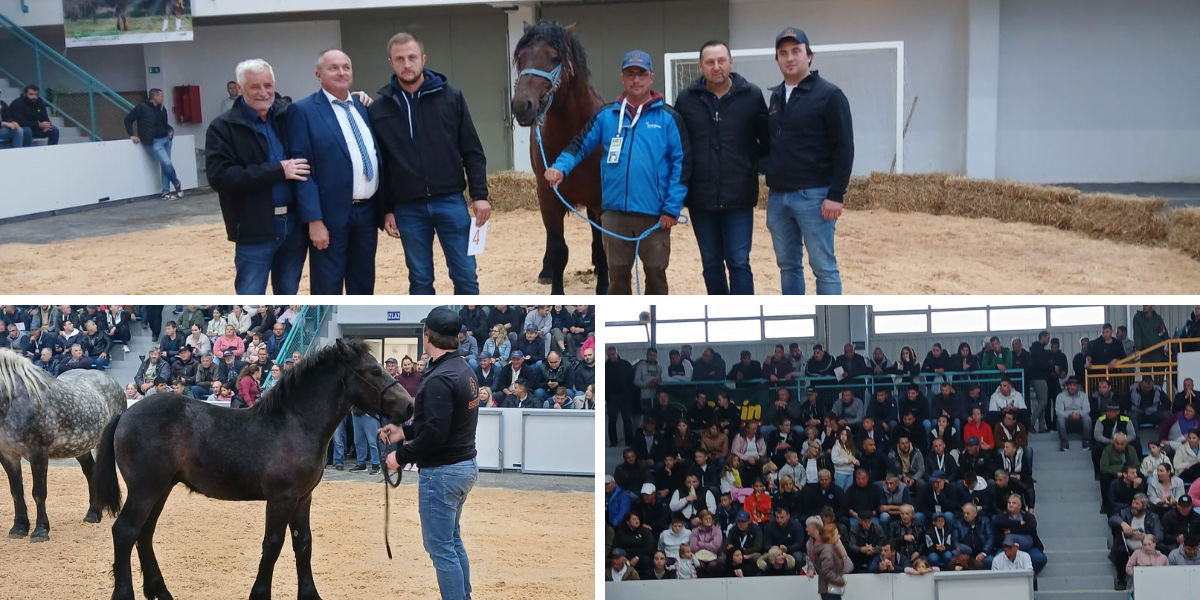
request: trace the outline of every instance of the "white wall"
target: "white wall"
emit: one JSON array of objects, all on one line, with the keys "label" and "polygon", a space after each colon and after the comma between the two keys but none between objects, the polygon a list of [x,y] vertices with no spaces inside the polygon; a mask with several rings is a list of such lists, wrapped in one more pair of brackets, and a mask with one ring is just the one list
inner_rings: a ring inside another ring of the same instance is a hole
[{"label": "white wall", "polygon": [[1200,181],[1200,76],[1193,58],[1200,53],[1200,3],[1193,0],[1157,0],[1133,3],[1116,0],[1003,0],[1001,10],[998,177],[1038,182]]},{"label": "white wall", "polygon": [[480,4],[479,0],[404,0],[400,3],[396,0],[206,0],[194,2],[193,15],[201,17],[256,14],[266,13],[318,11],[341,11],[368,8],[393,8],[399,6],[412,7],[462,4]]},{"label": "white wall", "polygon": [[[731,47],[736,48],[770,48],[778,32],[788,25],[803,28],[814,45],[825,44],[901,40],[905,42],[907,86],[905,105],[905,115],[914,94],[920,97],[905,146],[905,172],[960,171],[964,168],[967,91],[967,0],[731,0],[729,20]],[[820,64],[817,56],[815,67],[819,70]]]},{"label": "white wall", "polygon": [[[870,600],[932,598],[957,599],[970,597],[975,600],[1033,600],[1032,572],[1005,571],[1001,572],[975,571],[939,573],[925,576],[873,574],[854,574],[846,576],[845,600]],[[708,600],[740,600],[748,598],[816,598],[818,586],[815,578],[796,576],[788,577],[719,578],[711,579],[621,582],[605,582],[605,597],[610,600],[692,600],[700,598]]]},{"label": "white wall", "polygon": [[[92,204],[104,199],[117,200],[160,194],[160,168],[140,146],[128,140],[115,141],[81,144],[66,144],[52,147],[44,146],[4,150],[0,168],[0,181],[6,181],[5,193],[0,195],[0,219]],[[173,145],[173,163],[184,189],[196,188],[195,150],[193,137],[185,135],[176,135]],[[70,176],[64,176],[63,165],[70,165]],[[35,206],[30,206],[30,199],[39,199]]]},{"label": "white wall", "polygon": [[341,38],[339,22],[325,21],[196,27],[194,41],[189,43],[144,44],[144,70],[154,66],[161,67],[161,74],[147,76],[148,87],[157,87],[167,90],[166,101],[167,110],[171,114],[173,102],[171,88],[180,85],[199,85],[202,93],[202,124],[174,124],[177,134],[195,135],[198,147],[203,148],[208,123],[219,114],[220,103],[226,96],[226,83],[234,78],[235,68],[240,61],[252,58],[262,58],[272,65],[275,74],[277,91],[298,100],[320,89],[314,75],[316,56],[323,50],[341,45]]},{"label": "white wall", "polygon": [[21,13],[21,0],[0,0],[0,12],[22,27],[28,27],[44,25],[63,25],[63,7],[61,1],[47,0],[24,0],[30,13]]}]

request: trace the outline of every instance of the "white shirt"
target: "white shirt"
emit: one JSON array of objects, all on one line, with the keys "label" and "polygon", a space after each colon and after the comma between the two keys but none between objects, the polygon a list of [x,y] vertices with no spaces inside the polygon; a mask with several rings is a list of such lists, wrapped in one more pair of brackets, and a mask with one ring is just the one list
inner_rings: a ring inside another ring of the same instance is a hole
[{"label": "white shirt", "polygon": [[230,111],[233,107],[235,102],[236,102],[237,98],[227,98],[222,100],[220,107],[220,112],[223,113]]},{"label": "white shirt", "polygon": [[[322,91],[329,101],[343,134],[352,165],[353,175],[353,200],[369,200],[378,189],[379,181],[379,166],[375,141],[368,125],[356,108],[351,107],[348,115],[346,109],[333,103],[337,98],[324,89]],[[366,148],[367,154],[372,164],[373,179],[368,181],[364,173],[364,164],[348,116],[354,118]],[[348,100],[352,102],[353,98],[349,96]]]},{"label": "white shirt", "polygon": [[625,567],[619,570],[612,568],[612,577],[614,582],[622,581],[629,567],[627,562]]},{"label": "white shirt", "polygon": [[1021,393],[1014,389],[1009,396],[1003,396],[998,388],[992,395],[990,401],[990,411],[994,412],[1002,410],[1005,408],[1014,406],[1019,410],[1023,410],[1028,409]]},{"label": "white shirt", "polygon": [[1033,566],[1031,560],[1030,555],[1024,551],[1018,550],[1015,560],[1009,560],[1008,556],[1002,551],[997,554],[993,560],[992,566],[992,570],[1000,571],[1015,570],[1026,570],[1033,571]]},{"label": "white shirt", "polygon": [[793,92],[797,86],[795,85],[785,85],[785,92],[784,101],[785,105],[789,100]]}]

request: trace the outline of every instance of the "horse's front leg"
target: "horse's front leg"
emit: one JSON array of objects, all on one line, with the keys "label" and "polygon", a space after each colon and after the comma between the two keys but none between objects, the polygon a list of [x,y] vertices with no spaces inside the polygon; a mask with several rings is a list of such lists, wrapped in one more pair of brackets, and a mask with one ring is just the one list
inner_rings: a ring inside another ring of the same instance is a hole
[{"label": "horse's front leg", "polygon": [[[607,258],[603,242],[603,234],[598,228],[592,227],[592,260],[596,282],[596,294],[601,295],[607,295],[609,286]],[[587,213],[593,222],[600,223],[601,219],[601,211],[589,209]]]},{"label": "horse's front leg", "polygon": [[269,600],[271,596],[271,589],[274,567],[284,542],[289,521],[296,509],[298,502],[295,498],[277,498],[268,500],[266,510],[266,525],[259,570],[250,594],[250,600]]},{"label": "horse's front leg", "polygon": [[36,448],[31,451],[29,459],[31,464],[33,476],[33,498],[36,504],[37,516],[34,530],[30,536],[30,542],[40,542],[49,541],[49,531],[50,527],[45,504],[47,493],[48,456],[42,448]]},{"label": "horse's front leg", "polygon": [[[76,458],[80,464],[83,472],[88,483],[89,493],[89,498],[96,498],[93,493],[92,478],[95,462],[90,451]],[[94,501],[83,519],[87,523],[100,523],[103,507]]]},{"label": "horse's front leg", "polygon": [[10,492],[14,502],[14,525],[9,534],[9,539],[22,539],[28,535],[30,524],[28,519],[27,510],[23,489],[23,476],[20,464],[20,458],[0,454],[0,462],[9,479]]},{"label": "horse's front leg", "polygon": [[314,583],[311,566],[312,540],[309,517],[311,502],[311,495],[304,498],[298,503],[289,523],[290,527],[298,577],[298,600],[321,600]]}]

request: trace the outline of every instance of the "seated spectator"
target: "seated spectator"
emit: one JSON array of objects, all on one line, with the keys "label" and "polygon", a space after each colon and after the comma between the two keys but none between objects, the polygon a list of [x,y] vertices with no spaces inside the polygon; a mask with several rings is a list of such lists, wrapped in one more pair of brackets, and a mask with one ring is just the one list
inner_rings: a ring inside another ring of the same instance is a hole
[{"label": "seated spectator", "polygon": [[846,500],[847,512],[851,529],[856,529],[859,520],[865,518],[878,520],[876,516],[880,511],[883,495],[878,485],[870,481],[868,473],[865,469],[860,468],[855,470],[853,483],[846,491]]},{"label": "seated spectator", "polygon": [[974,473],[990,473],[996,470],[992,452],[987,452],[983,451],[979,438],[971,437],[966,440],[966,445],[957,462],[960,474],[968,470]]},{"label": "seated spectator", "polygon": [[632,449],[636,456],[636,460],[648,468],[652,469],[660,467],[667,452],[667,446],[663,434],[655,430],[655,421],[650,415],[643,419],[642,429],[636,433],[632,442]]},{"label": "seated spectator", "polygon": [[552,351],[545,360],[535,365],[535,369],[538,374],[536,388],[533,394],[541,400],[545,400],[554,395],[559,387],[563,388],[570,398],[574,396],[575,390],[568,387],[572,372],[571,365],[563,359],[558,352]]},{"label": "seated spectator", "polygon": [[727,531],[731,525],[735,523],[736,516],[740,509],[733,506],[733,502],[731,496],[728,492],[723,492],[720,497],[720,504],[717,511],[714,515],[717,525],[721,527],[722,531]]},{"label": "seated spectator", "polygon": [[[919,512],[925,516],[925,523],[932,524],[934,518],[942,515],[947,523],[953,522],[955,514],[968,499],[962,497],[959,486],[948,486],[948,475],[943,471],[935,471],[930,478],[929,483],[920,490],[915,508]],[[937,565],[942,563],[934,561]]]},{"label": "seated spectator", "polygon": [[723,381],[726,373],[724,360],[711,348],[706,348],[702,354],[700,360],[693,362],[693,381]]},{"label": "seated spectator", "polygon": [[724,553],[728,555],[735,550],[740,550],[746,560],[752,563],[757,561],[764,551],[761,528],[751,521],[749,513],[743,510],[737,513],[734,526],[729,531],[725,538]]},{"label": "seated spectator", "polygon": [[960,467],[960,471],[954,483],[959,489],[961,494],[977,507],[981,516],[990,516],[1004,511],[1000,510],[993,511],[989,508],[992,504],[994,495],[994,488],[985,477],[977,476],[976,471],[969,469],[964,469]]},{"label": "seated spectator", "polygon": [[[996,516],[992,521],[992,525],[998,538],[1002,538],[1005,546],[1005,557],[1011,561],[1014,557],[1008,554],[1007,546],[1010,541],[1020,544],[1029,544],[1024,552],[1028,554],[1032,562],[1032,567],[1035,572],[1040,572],[1048,562],[1044,552],[1044,548],[1037,532],[1037,522],[1034,515],[1026,511],[1019,495],[1013,494],[1008,497],[1007,504],[1007,511]],[[991,570],[1004,570],[996,567],[994,562],[1002,560],[1002,555],[996,555]]]},{"label": "seated spectator", "polygon": [[40,358],[35,362],[35,366],[49,373],[53,377],[57,377],[59,373],[58,365],[58,361],[51,348],[42,348]]},{"label": "seated spectator", "polygon": [[991,562],[990,570],[996,571],[1019,570],[1033,570],[1036,572],[1031,554],[1021,550],[1018,542],[1012,535],[1004,536],[1002,541],[1003,551],[995,556]]},{"label": "seated spectator", "polygon": [[[218,356],[223,356],[226,349],[232,350],[235,357],[241,357],[246,351],[245,345],[243,341],[237,334],[235,326],[230,324],[224,327],[224,335],[216,338],[212,341],[212,350],[211,354]],[[255,357],[257,354],[257,348],[255,348]]]},{"label": "seated spectator", "polygon": [[1184,534],[1182,545],[1171,552],[1168,556],[1169,566],[1200,566],[1200,535],[1194,534]]},{"label": "seated spectator", "polygon": [[192,386],[187,385],[185,380],[182,378],[175,378],[171,383],[172,391],[177,394],[185,397],[193,399],[197,397],[192,393]]},{"label": "seated spectator", "polygon": [[859,512],[861,519],[851,519],[852,524],[849,530],[846,544],[849,556],[854,563],[855,571],[865,571],[880,553],[880,549],[886,540],[884,530],[872,513]]},{"label": "seated spectator", "polygon": [[475,357],[479,352],[478,343],[475,338],[469,335],[466,325],[463,325],[458,336],[459,342],[458,351],[468,362],[473,370],[479,365]]},{"label": "seated spectator", "polygon": [[674,490],[670,496],[669,505],[671,511],[681,518],[692,527],[699,525],[699,514],[703,509],[714,513],[717,508],[717,502],[712,491],[701,486],[698,477],[694,474],[688,473],[685,478],[683,486]]},{"label": "seated spectator", "polygon": [[1032,485],[1027,485],[1020,480],[1010,476],[1009,472],[1003,469],[999,469],[995,473],[994,485],[990,495],[992,501],[991,510],[998,515],[1006,510],[1008,496],[1015,494],[1020,495],[1023,506],[1034,511],[1036,499]]},{"label": "seated spectator", "polygon": [[832,376],[834,367],[834,358],[826,352],[821,344],[815,344],[812,350],[813,354],[805,364],[804,373],[806,377],[825,377]]},{"label": "seated spectator", "polygon": [[242,368],[237,377],[238,397],[246,403],[247,407],[253,407],[257,401],[261,392],[261,388],[257,380],[261,369],[260,365],[256,364],[247,364]]},{"label": "seated spectator", "polygon": [[594,335],[595,329],[595,314],[592,306],[580,304],[575,306],[575,311],[571,313],[569,324],[564,330],[564,344],[567,354],[574,356],[585,340]]},{"label": "seated spectator", "polygon": [[839,487],[833,484],[833,479],[831,471],[823,469],[817,474],[816,485],[810,483],[803,488],[801,503],[807,516],[817,516],[823,508],[828,507],[833,509],[838,518],[847,520],[845,492]]},{"label": "seated spectator", "polygon": [[932,397],[930,403],[931,407],[930,415],[935,422],[941,416],[946,416],[955,429],[961,428],[962,418],[962,403],[958,394],[954,391],[952,383],[948,381],[943,381],[940,387],[940,393]]},{"label": "seated spectator", "polygon": [[871,438],[867,438],[862,441],[862,448],[858,456],[859,464],[861,468],[866,470],[870,481],[879,484],[884,481],[888,471],[888,459],[880,452],[876,448],[876,441]]},{"label": "seated spectator", "polygon": [[901,422],[903,422],[905,413],[911,413],[914,421],[907,426],[911,429],[919,427],[922,433],[930,431],[932,424],[928,399],[920,393],[918,386],[910,384],[905,395],[901,397],[897,403],[897,409]]},{"label": "seated spectator", "polygon": [[186,339],[186,344],[192,347],[196,357],[212,354],[212,343],[205,333],[202,325],[196,324],[192,324],[190,329],[191,333]]},{"label": "seated spectator", "polygon": [[1003,449],[999,457],[999,462],[1001,469],[1007,471],[1012,478],[1031,485],[1037,482],[1032,477],[1032,466],[1030,457],[1025,455],[1029,448],[1020,448],[1011,440],[1004,440]]},{"label": "seated spectator", "polygon": [[750,514],[751,521],[755,523],[760,524],[767,522],[770,518],[771,510],[771,497],[766,492],[766,486],[762,478],[755,478],[752,484],[753,493],[743,499],[743,509]]},{"label": "seated spectator", "polygon": [[865,407],[862,400],[854,396],[853,390],[849,389],[842,390],[840,401],[835,403],[832,408],[832,412],[837,416],[839,427],[856,427],[861,424],[865,415]]},{"label": "seated spectator", "polygon": [[889,539],[881,544],[879,553],[868,566],[868,572],[877,574],[882,573],[889,573],[898,574],[911,567],[910,559],[901,552],[897,552],[897,548],[900,544],[897,540]]},{"label": "seated spectator", "polygon": [[[865,409],[864,419],[871,418],[880,430],[881,429],[885,436],[890,438],[893,430],[899,422],[899,416],[897,412],[896,403],[889,390],[884,388],[878,388],[875,392],[875,398]],[[815,398],[815,388],[812,394]]]},{"label": "seated spectator", "polygon": [[950,424],[950,418],[944,414],[942,414],[936,417],[935,422],[929,433],[929,437],[931,448],[934,440],[940,439],[943,443],[946,450],[960,450],[961,446],[962,438],[959,434],[958,427]]},{"label": "seated spectator", "polygon": [[[940,437],[935,437],[932,441],[932,448],[930,454],[925,457],[925,468],[926,472],[932,473],[936,471],[941,471],[948,476],[958,473],[958,467],[957,462],[954,457],[946,452],[947,448],[945,440]],[[944,421],[945,417],[939,417],[939,421]]]},{"label": "seated spectator", "polygon": [[778,507],[782,506],[787,508],[792,515],[803,515],[803,498],[799,488],[795,485],[795,480],[789,475],[780,476],[778,491],[774,494],[773,506]]},{"label": "seated spectator", "polygon": [[738,578],[755,576],[757,573],[756,563],[752,562],[746,562],[742,549],[735,549],[723,554],[719,555],[719,559],[723,559],[724,563],[719,571],[721,577],[738,577]]},{"label": "seated spectator", "polygon": [[32,144],[33,133],[31,128],[23,126],[16,122],[7,103],[0,101],[0,143],[9,143],[11,148],[15,149],[26,147]]},{"label": "seated spectator", "polygon": [[[16,98],[9,107],[10,119],[23,129],[27,129],[31,134],[31,139],[47,139],[49,146],[57,145],[59,141],[60,131],[52,122],[48,111],[48,105],[40,96],[40,88],[36,85],[30,84],[25,86],[20,97]],[[27,138],[23,143],[27,146],[32,145]]]},{"label": "seated spectator", "polygon": [[182,378],[186,381],[189,387],[195,384],[196,378],[196,374],[200,364],[198,360],[193,356],[193,348],[190,346],[184,346],[179,351],[175,361],[171,364],[171,380]]},{"label": "seated spectator", "polygon": [[[1185,406],[1191,405],[1195,408],[1197,404],[1200,404],[1200,395],[1195,391],[1194,380],[1190,377],[1183,379],[1182,390],[1175,394],[1172,404],[1171,411],[1175,413],[1183,411]],[[1197,318],[1195,322],[1200,325],[1200,318]]]},{"label": "seated spectator", "polygon": [[683,360],[682,355],[679,350],[672,349],[669,353],[669,363],[666,368],[662,381],[667,382],[688,382],[692,380],[693,368],[691,362]]},{"label": "seated spectator", "polygon": [[1125,465],[1120,469],[1118,478],[1111,482],[1109,486],[1107,513],[1110,516],[1130,506],[1134,496],[1146,493],[1147,483],[1139,474],[1136,467],[1132,465]]},{"label": "seated spectator", "polygon": [[179,329],[175,321],[168,321],[164,327],[164,334],[161,338],[159,347],[164,359],[173,362],[178,354],[180,349],[186,345],[185,340],[185,336],[180,334]]},{"label": "seated spectator", "polygon": [[707,452],[707,456],[713,461],[718,464],[726,458],[730,451],[730,441],[718,422],[716,422],[714,416],[714,420],[709,426],[701,435],[701,447]]},{"label": "seated spectator", "polygon": [[[531,381],[536,382],[537,378],[536,370],[526,362],[524,353],[520,351],[515,351],[510,355],[509,362],[500,372],[495,393],[503,405],[509,395],[513,395],[516,380],[524,380],[527,386]],[[530,394],[531,402],[536,398]]]},{"label": "seated spectator", "polygon": [[20,328],[14,323],[10,323],[7,327],[7,335],[0,344],[0,348],[4,348],[11,349],[15,352],[21,352],[25,342],[26,338],[21,332]]},{"label": "seated spectator", "polygon": [[965,396],[960,399],[959,404],[961,412],[961,417],[964,424],[970,419],[974,409],[979,408],[982,414],[986,414],[990,406],[990,399],[982,396],[980,390],[979,384],[974,382],[969,382],[966,387],[966,391]]},{"label": "seated spectator", "polygon": [[104,331],[109,336],[112,341],[117,342],[128,343],[131,338],[130,326],[133,320],[132,316],[123,306],[117,305],[110,305],[107,320],[107,326]]},{"label": "seated spectator", "polygon": [[1186,444],[1186,439],[1187,433],[1200,426],[1200,414],[1198,414],[1196,406],[1192,404],[1186,404],[1171,427],[1168,434],[1167,439],[1172,450],[1177,451]]},{"label": "seated spectator", "polygon": [[[643,524],[638,513],[630,511],[626,506],[624,511],[620,513],[618,524],[614,526],[613,548],[622,550],[627,553],[632,566],[649,564],[657,546],[657,537],[649,525]],[[627,497],[624,491],[618,489],[611,493],[611,497],[627,501]],[[610,508],[608,514],[611,520],[614,511]]]},{"label": "seated spectator", "polygon": [[85,325],[85,333],[82,337],[81,342],[84,352],[91,361],[93,368],[108,368],[111,364],[111,358],[109,354],[112,343],[108,335],[104,332],[99,330],[97,324],[94,320],[88,320]]},{"label": "seated spectator", "polygon": [[647,570],[645,580],[654,580],[677,579],[678,577],[673,565],[669,563],[668,558],[663,550],[658,550],[653,555],[653,561],[652,566]]},{"label": "seated spectator", "polygon": [[804,564],[804,528],[796,518],[792,517],[789,508],[785,506],[778,506],[773,509],[774,517],[761,524],[763,548],[781,552],[790,558],[792,566]]},{"label": "seated spectator", "polygon": [[169,390],[167,380],[161,377],[156,377],[153,381],[153,386],[145,395],[145,397],[155,394],[165,393]]},{"label": "seated spectator", "polygon": [[1160,540],[1162,546],[1169,552],[1182,544],[1184,535],[1200,533],[1200,515],[1194,509],[1194,502],[1190,495],[1184,494],[1178,498],[1173,508],[1167,510],[1160,520],[1165,537]]},{"label": "seated spectator", "polygon": [[984,569],[986,562],[990,560],[994,550],[994,538],[990,520],[986,517],[979,514],[979,508],[973,503],[969,502],[962,505],[962,518],[953,523],[952,528],[955,544],[954,553],[962,556],[966,556],[968,563],[966,567],[972,570]]},{"label": "seated spectator", "polygon": [[618,548],[614,548],[610,566],[605,569],[605,581],[638,581],[640,578],[635,568],[629,565],[626,556],[625,550]]},{"label": "seated spectator", "polygon": [[869,369],[864,358],[856,353],[853,344],[848,343],[844,345],[843,355],[838,356],[834,362],[834,374],[840,382],[846,382],[870,373]]},{"label": "seated spectator", "polygon": [[672,435],[667,435],[668,452],[673,453],[681,457],[692,456],[698,445],[698,435],[692,431],[685,420],[680,420],[676,422],[676,428]]},{"label": "seated spectator", "polygon": [[963,437],[965,441],[973,438],[977,440],[977,445],[985,451],[996,449],[993,427],[983,421],[983,412],[980,408],[976,407],[971,410],[970,417],[963,430]]},{"label": "seated spectator", "polygon": [[1120,507],[1114,506],[1110,500],[1123,504],[1116,498],[1111,498],[1110,485],[1128,471],[1132,471],[1132,476],[1136,478],[1136,485],[1126,473],[1126,486],[1134,486],[1140,488],[1144,485],[1141,477],[1137,476],[1137,472],[1139,463],[1137,453],[1127,442],[1124,434],[1116,433],[1111,444],[1106,446],[1100,460],[1100,481],[1102,493],[1103,510],[1108,514],[1114,514]]},{"label": "seated spectator", "polygon": [[1147,567],[1168,566],[1169,562],[1167,555],[1158,550],[1158,541],[1154,535],[1146,534],[1142,538],[1140,547],[1131,554],[1129,559],[1126,564],[1124,572],[1128,575],[1133,575],[1134,571],[1134,567],[1141,566]]},{"label": "seated spectator", "polygon": [[1008,411],[1003,413],[993,429],[993,435],[996,447],[1001,450],[1005,441],[1011,440],[1019,448],[1023,449],[1025,455],[1032,459],[1032,449],[1028,448],[1028,428],[1022,423],[1018,422],[1016,413]]},{"label": "seated spectator", "polygon": [[743,350],[740,354],[740,361],[731,367],[726,377],[727,380],[738,382],[739,387],[751,385],[747,382],[763,379],[762,365],[758,361],[752,360],[752,356],[749,351]]},{"label": "seated spectator", "polygon": [[657,550],[664,553],[668,559],[677,559],[679,556],[679,548],[681,544],[688,544],[691,536],[691,531],[685,527],[686,519],[677,514],[671,519],[671,524],[669,528],[660,533]]},{"label": "seated spectator", "polygon": [[1055,406],[1057,417],[1057,431],[1061,451],[1068,451],[1067,431],[1069,423],[1079,423],[1082,428],[1082,448],[1087,451],[1090,447],[1090,435],[1093,429],[1087,396],[1079,388],[1078,380],[1072,377],[1067,380],[1066,390],[1059,393],[1055,401]]},{"label": "seated spectator", "polygon": [[260,351],[266,350],[266,346],[261,333],[255,332],[250,335],[250,342],[246,344],[246,349],[241,358],[245,359],[248,362],[257,362]]},{"label": "seated spectator", "polygon": [[923,485],[926,477],[924,458],[920,450],[915,448],[907,436],[902,433],[896,439],[896,446],[889,455],[891,463],[891,472],[897,473],[904,484],[910,488],[918,488]]},{"label": "seated spectator", "polygon": [[572,409],[574,406],[574,401],[569,397],[567,388],[559,388],[555,390],[554,396],[547,400],[543,400],[542,407],[548,409]]},{"label": "seated spectator", "polygon": [[998,420],[1005,413],[1013,413],[1023,422],[1028,421],[1029,412],[1021,392],[1013,388],[1010,377],[1006,375],[1001,378],[1000,385],[991,397],[989,407],[990,417]]},{"label": "seated spectator", "polygon": [[76,343],[70,346],[71,356],[65,360],[59,362],[58,370],[60,375],[74,369],[90,369],[95,368],[90,359],[84,353],[82,344]]},{"label": "seated spectator", "polygon": [[218,379],[212,383],[211,391],[213,392],[203,399],[208,402],[232,402],[233,390],[224,386]]},{"label": "seated spectator", "polygon": [[503,326],[498,324],[491,328],[491,336],[484,342],[483,353],[497,357],[502,362],[508,361],[512,349],[512,345],[508,335]]},{"label": "seated spectator", "polygon": [[1128,414],[1137,429],[1142,424],[1152,424],[1156,426],[1162,422],[1170,413],[1171,399],[1154,381],[1151,375],[1144,375],[1139,383],[1130,388],[1129,397],[1129,409]]},{"label": "seated spectator", "polygon": [[125,393],[127,402],[135,402],[145,397],[140,392],[135,384],[131,382],[125,387]]},{"label": "seated spectator", "polygon": [[482,385],[479,389],[479,399],[481,407],[492,408],[500,408],[498,401],[494,398],[492,390],[488,387]]},{"label": "seated spectator", "polygon": [[759,470],[762,462],[769,459],[766,442],[762,434],[758,432],[758,424],[755,420],[745,424],[744,428],[733,440],[731,447],[731,454],[738,456],[743,463],[743,480],[751,480],[746,475],[750,472]]},{"label": "seated spectator", "polygon": [[31,360],[36,361],[41,355],[43,349],[50,349],[52,354],[56,354],[54,344],[56,340],[54,335],[47,332],[45,327],[33,327],[29,332],[28,336],[24,338],[24,345],[20,348],[14,348],[14,351],[18,351]]},{"label": "seated spectator", "polygon": [[875,418],[868,415],[864,417],[861,424],[856,433],[856,443],[859,448],[863,447],[865,440],[869,439],[873,440],[877,449],[885,454],[888,449],[888,442],[889,436],[878,423]]},{"label": "seated spectator", "polygon": [[571,366],[571,370],[569,378],[567,382],[567,388],[574,391],[574,395],[583,394],[588,387],[594,386],[595,382],[595,347],[581,349],[580,356],[580,360],[576,360]]},{"label": "seated spectator", "polygon": [[1124,567],[1130,562],[1131,549],[1139,547],[1144,538],[1152,536],[1154,540],[1163,539],[1163,534],[1158,515],[1148,509],[1148,498],[1143,494],[1137,494],[1129,507],[1109,517],[1109,525],[1112,529],[1113,541],[1109,555],[1110,560],[1116,569],[1116,579],[1115,590],[1122,591],[1126,589],[1128,573]]},{"label": "seated spectator", "polygon": [[679,555],[674,565],[678,579],[698,579],[698,561],[692,552],[691,545],[686,543],[679,546]]},{"label": "seated spectator", "polygon": [[1160,516],[1172,508],[1179,499],[1187,495],[1182,479],[1174,475],[1172,465],[1168,462],[1164,462],[1157,467],[1154,477],[1148,477],[1147,492],[1150,508]]},{"label": "seated spectator", "polygon": [[698,577],[707,577],[715,575],[718,564],[717,558],[723,545],[724,537],[722,529],[716,522],[712,512],[706,509],[699,513],[700,524],[692,529],[692,534],[689,545],[696,550],[697,566]]},{"label": "seated spectator", "polygon": [[[930,428],[917,423],[916,415],[910,411],[902,411],[901,421],[894,429],[892,433],[892,438],[898,441],[901,437],[907,437],[915,448],[922,452],[926,452],[930,449],[928,433]],[[922,423],[928,423],[928,420]]]},{"label": "seated spectator", "polygon": [[693,453],[694,461],[687,466],[687,473],[696,475],[701,485],[706,488],[711,490],[718,496],[720,492],[720,468],[715,461],[710,461],[708,452],[703,448],[696,448]]},{"label": "seated spectator", "polygon": [[[235,394],[238,387],[238,376],[245,364],[234,356],[232,349],[227,349],[223,352],[222,361],[219,366],[222,374],[221,381],[225,387],[235,390]],[[164,364],[168,361],[163,360]]]},{"label": "seated spectator", "polygon": [[[946,513],[935,513],[930,525],[925,532],[925,546],[928,556],[926,567],[932,566],[935,570],[943,565],[948,568],[953,562],[953,549],[955,548],[952,531],[947,525]],[[914,565],[922,561],[920,557],[914,561]]]},{"label": "seated spectator", "polygon": [[1186,443],[1182,444],[1175,454],[1173,464],[1175,472],[1187,483],[1193,483],[1200,475],[1200,429],[1193,429],[1186,435]]},{"label": "seated spectator", "polygon": [[[894,473],[888,473],[881,489],[882,494],[879,518],[881,525],[888,526],[889,522],[899,517],[903,506],[912,504],[912,495],[909,487],[901,481],[899,476]],[[916,519],[923,521],[924,515],[917,514]]]},{"label": "seated spectator", "polygon": [[[790,415],[794,423],[801,425],[806,428],[811,427],[821,427],[825,416],[829,412],[824,402],[819,399],[817,391],[814,387],[810,386],[805,389],[806,397],[805,402],[799,404],[796,414]],[[788,391],[785,389],[780,392]]]},{"label": "seated spectator", "polygon": [[[1108,404],[1102,405],[1105,412],[1098,418],[1092,432],[1094,441],[1092,448],[1093,463],[1096,468],[1097,475],[1099,475],[1099,460],[1105,448],[1111,443],[1115,433],[1124,433],[1128,442],[1135,442],[1137,438],[1137,428],[1130,418],[1122,414],[1120,404],[1112,399]],[[1101,389],[1105,388],[1102,384]]]},{"label": "seated spectator", "polygon": [[762,364],[762,373],[764,378],[773,383],[792,380],[794,376],[793,372],[794,368],[792,362],[786,356],[784,347],[780,344],[777,344],[772,355],[766,358]]},{"label": "seated spectator", "polygon": [[[192,384],[192,393],[195,398],[202,399],[217,391],[214,389],[213,382],[220,382],[222,373],[219,365],[215,363],[212,354],[201,356],[200,362],[195,374],[194,384]],[[278,373],[274,376],[278,379]]]},{"label": "seated spectator", "polygon": [[796,567],[797,562],[795,558],[786,552],[782,551],[777,547],[772,547],[757,561],[758,575],[763,576],[786,575],[798,575]]},{"label": "seated spectator", "polygon": [[285,330],[285,325],[281,322],[275,322],[272,327],[272,333],[264,339],[266,349],[270,360],[275,361],[282,348],[287,336]]}]

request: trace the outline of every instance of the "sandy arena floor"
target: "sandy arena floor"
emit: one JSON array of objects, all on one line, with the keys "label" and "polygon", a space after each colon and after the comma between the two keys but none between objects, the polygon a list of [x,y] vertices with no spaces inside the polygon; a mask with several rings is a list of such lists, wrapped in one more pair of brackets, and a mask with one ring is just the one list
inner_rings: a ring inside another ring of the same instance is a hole
[{"label": "sandy arena floor", "polygon": [[[847,211],[839,223],[838,250],[845,294],[1090,294],[1139,289],[1167,295],[1194,292],[1194,274],[1200,271],[1200,263],[1177,251],[1098,240],[1048,227],[991,220],[880,211]],[[18,244],[0,245],[0,279],[9,293],[138,293],[143,294],[234,293],[233,244],[226,242],[221,224],[176,227],[42,245]],[[495,213],[485,254],[479,258],[480,289],[484,294],[540,294],[549,289],[536,283],[544,247],[544,236],[538,212],[522,210]],[[683,226],[673,232],[673,249],[669,277],[672,294],[705,294],[694,231]],[[572,246],[565,288],[568,294],[594,294],[588,225],[574,216],[567,221],[567,237]],[[381,235],[375,294],[406,294],[408,287],[400,241]],[[758,294],[778,294],[781,286],[763,210],[759,210],[752,257]],[[435,253],[438,292],[453,293],[440,248]],[[179,240],[210,240],[209,244],[178,245]],[[809,272],[807,290],[814,294],[815,285]],[[308,293],[307,269],[300,291]],[[144,263],[145,252],[154,251],[154,260]]]},{"label": "sandy arena floor", "polygon": [[[540,493],[476,487],[467,502],[462,523],[465,544],[471,557],[473,597],[479,600],[546,600],[594,598],[594,495],[581,493]],[[435,570],[422,547],[416,503],[416,485],[405,485],[392,492],[391,542],[395,560],[388,561],[382,538],[383,499],[379,484],[324,481],[314,493],[312,513],[314,579],[325,600],[351,599],[438,598]],[[153,543],[169,590],[177,598],[227,600],[247,597],[261,556],[264,503],[220,502],[187,492],[182,486],[175,488],[160,519]],[[0,536],[0,599],[76,600],[106,598],[112,594],[112,519],[106,516],[99,526],[81,522],[87,507],[87,488],[79,468],[51,467],[47,508],[51,521],[51,542],[35,544]],[[274,598],[294,598],[297,590],[294,555],[288,538],[276,566],[273,584]],[[0,502],[0,535],[12,526],[13,510],[7,493]],[[137,597],[141,597],[141,578],[136,550],[133,554],[133,573]],[[33,510],[29,465],[25,467],[26,498]]]}]

